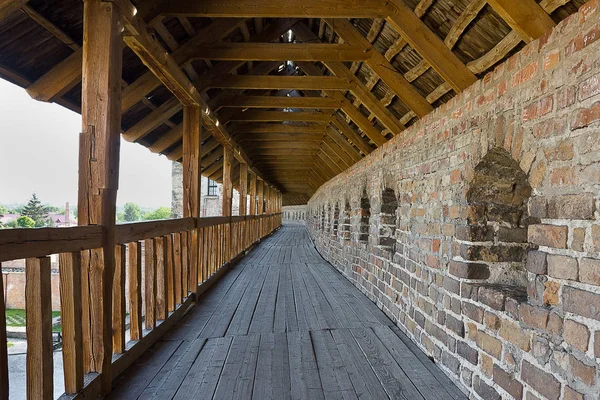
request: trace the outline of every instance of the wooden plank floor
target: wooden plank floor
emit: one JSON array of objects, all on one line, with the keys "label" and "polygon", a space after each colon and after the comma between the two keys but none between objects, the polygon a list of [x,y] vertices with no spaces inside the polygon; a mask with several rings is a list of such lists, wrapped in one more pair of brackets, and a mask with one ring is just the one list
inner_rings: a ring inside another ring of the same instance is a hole
[{"label": "wooden plank floor", "polygon": [[165,338],[147,352],[141,359],[116,381],[109,399],[360,399],[467,399],[459,389],[367,298],[320,257],[313,246],[304,227],[290,225],[284,227],[262,243],[221,279]]}]

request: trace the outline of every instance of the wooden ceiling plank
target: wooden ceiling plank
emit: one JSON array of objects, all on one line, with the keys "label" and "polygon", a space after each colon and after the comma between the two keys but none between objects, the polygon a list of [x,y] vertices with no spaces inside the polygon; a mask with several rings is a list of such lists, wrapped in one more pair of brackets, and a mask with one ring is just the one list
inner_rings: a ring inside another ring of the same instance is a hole
[{"label": "wooden ceiling plank", "polygon": [[333,123],[348,139],[353,144],[364,154],[366,155],[370,154],[373,150],[369,144],[365,142],[363,138],[353,129],[349,126],[347,122],[337,115],[333,122]]},{"label": "wooden ceiling plank", "polygon": [[39,13],[29,5],[26,4],[20,9],[39,25],[45,29],[48,32],[73,50],[77,50],[81,47],[76,41],[50,21]]},{"label": "wooden ceiling plank", "polygon": [[462,91],[478,80],[475,76],[444,43],[437,35],[430,30],[408,6],[401,0],[389,0],[395,10],[386,19],[394,29],[404,37],[407,41],[438,73],[445,80],[450,83],[457,92]]},{"label": "wooden ceiling plank", "polygon": [[331,126],[327,127],[327,135],[337,143],[340,148],[347,154],[356,162],[361,161],[362,157],[359,151],[343,137],[341,135],[336,129]]},{"label": "wooden ceiling plank", "polygon": [[533,0],[487,0],[488,4],[501,16],[508,25],[515,30],[526,43],[528,43],[538,38],[556,25],[549,15]]}]

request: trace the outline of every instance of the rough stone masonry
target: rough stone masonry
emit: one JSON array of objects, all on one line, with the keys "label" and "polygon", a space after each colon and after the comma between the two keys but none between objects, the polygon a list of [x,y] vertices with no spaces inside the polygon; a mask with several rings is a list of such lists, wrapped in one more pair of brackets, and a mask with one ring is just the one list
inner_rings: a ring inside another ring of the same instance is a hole
[{"label": "rough stone masonry", "polygon": [[320,252],[397,323],[403,331],[442,367],[474,399],[600,399],[600,212],[600,7],[593,0],[537,41],[532,42],[477,83],[320,188],[310,201],[308,227]]}]

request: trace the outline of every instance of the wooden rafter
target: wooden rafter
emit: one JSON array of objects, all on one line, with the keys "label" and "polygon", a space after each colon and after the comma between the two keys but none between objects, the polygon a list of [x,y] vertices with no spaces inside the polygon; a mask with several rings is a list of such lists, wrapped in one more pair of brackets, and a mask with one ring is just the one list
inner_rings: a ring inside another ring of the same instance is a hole
[{"label": "wooden rafter", "polygon": [[298,97],[276,96],[235,96],[227,103],[223,104],[224,107],[247,108],[296,108],[339,109],[343,105],[341,101],[329,98],[317,97]]},{"label": "wooden rafter", "polygon": [[140,9],[140,13],[146,21],[150,21],[161,15],[173,15],[191,17],[209,17],[214,18],[245,17],[278,18],[291,16],[305,18],[309,17],[322,18],[326,17],[337,18],[383,18],[387,16],[388,10],[386,6],[387,2],[383,0],[306,0],[295,2],[272,0],[204,0],[200,2],[192,0],[160,0],[143,3]]},{"label": "wooden rafter", "polygon": [[362,50],[343,44],[299,44],[281,43],[277,44],[269,43],[254,43],[222,42],[221,43],[205,44],[197,47],[197,52],[191,59],[227,60],[282,61],[288,60],[301,61],[348,61],[363,60],[367,59],[370,55]]},{"label": "wooden rafter", "polygon": [[251,110],[243,112],[237,112],[227,117],[229,121],[241,121],[264,122],[312,122],[329,123],[332,119],[331,114],[316,112],[287,112],[273,111]]},{"label": "wooden rafter", "polygon": [[17,11],[29,1],[27,0],[5,0],[0,3],[0,21],[1,21],[13,13]]},{"label": "wooden rafter", "polygon": [[457,92],[462,91],[475,82],[477,79],[473,73],[461,62],[455,54],[451,52],[441,39],[428,28],[410,8],[408,8],[402,0],[389,0],[396,10],[387,17],[388,23],[407,40],[407,41],[423,58],[427,60],[443,79],[450,83]]},{"label": "wooden rafter", "polygon": [[553,28],[556,24],[538,3],[533,0],[486,0],[492,7],[520,36],[524,41],[528,43],[538,38],[547,31]]},{"label": "wooden rafter", "polygon": [[225,75],[210,81],[209,86],[214,88],[233,89],[285,89],[308,90],[349,90],[351,87],[350,81],[336,77],[314,76],[258,76],[236,75]]}]

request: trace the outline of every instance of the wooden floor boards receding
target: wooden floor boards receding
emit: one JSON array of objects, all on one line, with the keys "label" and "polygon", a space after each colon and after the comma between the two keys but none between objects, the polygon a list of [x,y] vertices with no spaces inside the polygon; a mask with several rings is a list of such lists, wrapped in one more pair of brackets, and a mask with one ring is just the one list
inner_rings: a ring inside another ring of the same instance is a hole
[{"label": "wooden floor boards receding", "polygon": [[467,399],[460,391],[378,308],[319,256],[302,226],[285,226],[251,252],[213,287],[171,332],[116,381],[109,399],[328,399],[403,399],[408,400]]}]

